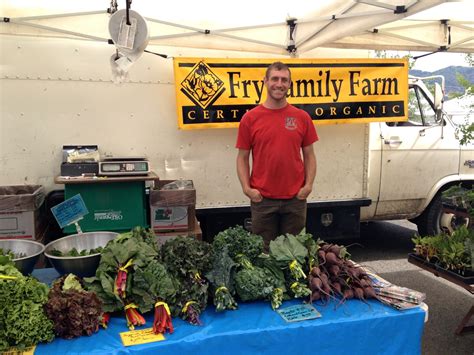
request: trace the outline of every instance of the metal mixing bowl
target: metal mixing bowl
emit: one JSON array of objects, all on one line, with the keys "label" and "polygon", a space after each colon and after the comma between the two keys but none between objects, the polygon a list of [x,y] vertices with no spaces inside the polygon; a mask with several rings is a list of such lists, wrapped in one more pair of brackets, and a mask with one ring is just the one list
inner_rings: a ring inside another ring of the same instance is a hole
[{"label": "metal mixing bowl", "polygon": [[4,239],[0,241],[0,248],[5,252],[10,251],[16,254],[25,254],[26,256],[13,259],[16,266],[24,275],[29,275],[33,271],[34,267],[40,256],[44,252],[45,246],[38,242],[30,240],[14,239]]},{"label": "metal mixing bowl", "polygon": [[100,261],[100,253],[83,256],[56,256],[51,254],[53,250],[57,250],[66,253],[75,248],[79,251],[94,249],[100,247],[104,247],[110,241],[116,238],[120,234],[112,232],[87,232],[89,233],[76,234],[64,237],[48,243],[45,248],[44,253],[55,269],[61,274],[66,274],[71,273],[77,276],[84,277],[94,276]]}]

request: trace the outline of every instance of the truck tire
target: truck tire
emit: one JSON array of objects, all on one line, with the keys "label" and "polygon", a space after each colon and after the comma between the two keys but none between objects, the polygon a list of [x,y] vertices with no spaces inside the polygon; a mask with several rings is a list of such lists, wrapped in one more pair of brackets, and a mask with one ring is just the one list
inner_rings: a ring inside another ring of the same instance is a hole
[{"label": "truck tire", "polygon": [[416,219],[416,223],[418,228],[418,232],[420,236],[431,236],[436,235],[441,233],[441,218],[443,213],[442,208],[441,195],[437,194],[426,208],[422,214]]}]

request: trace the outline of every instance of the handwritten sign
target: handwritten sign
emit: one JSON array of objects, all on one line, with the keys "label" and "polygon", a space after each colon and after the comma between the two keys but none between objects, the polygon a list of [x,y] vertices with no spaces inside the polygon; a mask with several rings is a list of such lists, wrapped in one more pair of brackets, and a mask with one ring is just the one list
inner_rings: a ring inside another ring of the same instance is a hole
[{"label": "handwritten sign", "polygon": [[297,305],[291,306],[278,310],[278,312],[286,322],[294,322],[306,320],[313,319],[321,317],[321,315],[312,305],[306,304]]},{"label": "handwritten sign", "polygon": [[87,208],[80,194],[78,194],[51,208],[51,210],[60,227],[63,228],[82,219],[85,215],[89,213]]},{"label": "handwritten sign", "polygon": [[33,347],[28,347],[22,350],[20,350],[14,347],[12,347],[7,350],[3,352],[0,352],[0,355],[33,355],[35,351],[36,347],[37,346],[31,346]]},{"label": "handwritten sign", "polygon": [[129,346],[154,342],[165,340],[163,334],[153,334],[153,328],[145,328],[147,329],[136,330],[125,332],[120,333],[121,339],[124,346]]}]

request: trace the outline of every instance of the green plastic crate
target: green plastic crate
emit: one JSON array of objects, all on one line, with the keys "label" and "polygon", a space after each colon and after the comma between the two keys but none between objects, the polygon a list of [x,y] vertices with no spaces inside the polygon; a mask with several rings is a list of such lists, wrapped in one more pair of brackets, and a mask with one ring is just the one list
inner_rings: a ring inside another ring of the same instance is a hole
[{"label": "green plastic crate", "polygon": [[[131,181],[133,182],[88,183],[76,184],[70,183],[65,185],[65,200],[77,194],[80,194],[89,212],[79,223],[83,232],[98,231],[114,231],[119,232],[128,231],[136,226],[149,227],[147,220],[147,208],[145,186],[145,182],[141,181]],[[63,229],[66,234],[72,234],[77,233],[74,224]]]}]

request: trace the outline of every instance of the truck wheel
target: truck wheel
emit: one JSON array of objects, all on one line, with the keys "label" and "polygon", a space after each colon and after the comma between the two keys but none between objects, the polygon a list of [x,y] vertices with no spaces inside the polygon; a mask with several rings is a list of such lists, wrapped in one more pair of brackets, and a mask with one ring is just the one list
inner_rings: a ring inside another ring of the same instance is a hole
[{"label": "truck wheel", "polygon": [[440,194],[437,194],[430,203],[422,214],[416,219],[416,223],[418,228],[418,232],[421,236],[436,235],[441,233],[441,220],[443,212],[441,198]]}]

